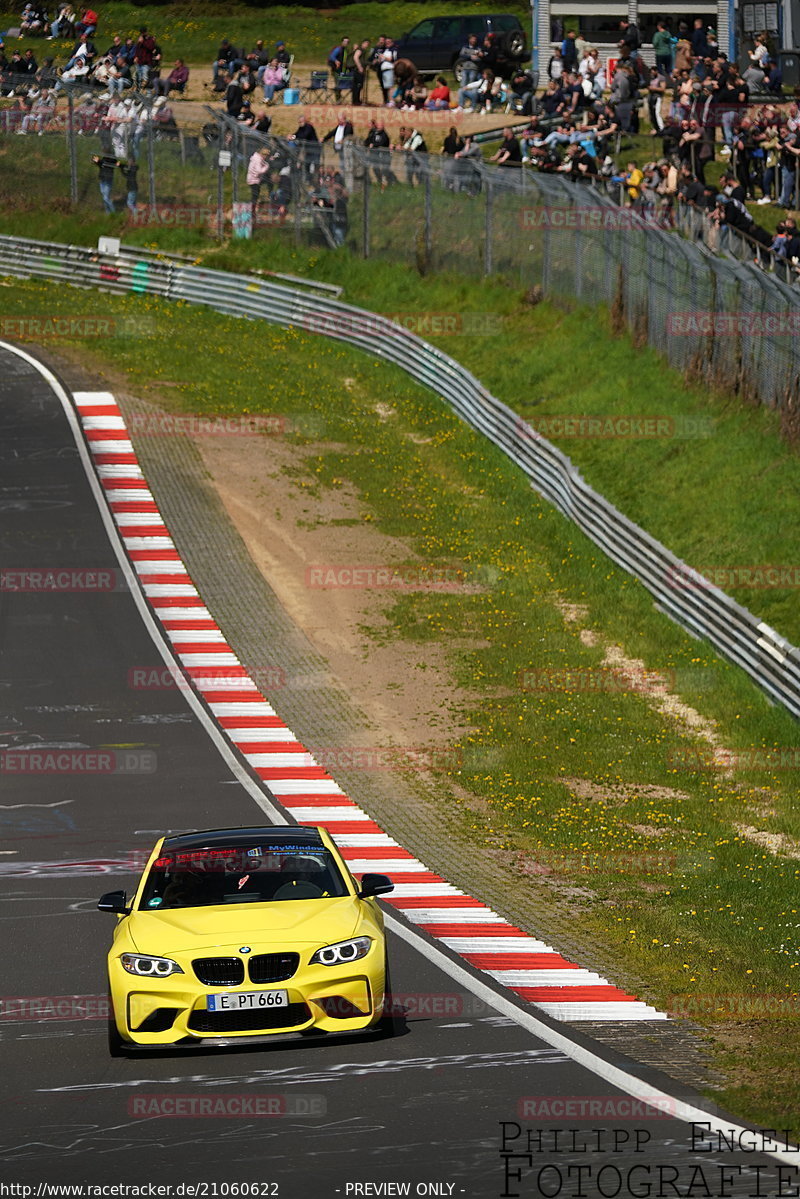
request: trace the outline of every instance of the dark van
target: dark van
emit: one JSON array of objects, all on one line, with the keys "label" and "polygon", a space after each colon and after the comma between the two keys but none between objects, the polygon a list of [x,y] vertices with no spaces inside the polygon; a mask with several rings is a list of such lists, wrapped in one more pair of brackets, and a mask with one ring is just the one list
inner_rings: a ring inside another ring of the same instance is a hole
[{"label": "dark van", "polygon": [[402,35],[396,42],[397,58],[406,58],[413,62],[420,74],[433,74],[453,69],[460,82],[461,68],[458,55],[472,33],[477,35],[481,47],[487,34],[495,33],[498,50],[497,65],[501,74],[509,74],[522,62],[529,58],[525,32],[518,18],[510,14],[430,16],[421,21],[409,32]]}]

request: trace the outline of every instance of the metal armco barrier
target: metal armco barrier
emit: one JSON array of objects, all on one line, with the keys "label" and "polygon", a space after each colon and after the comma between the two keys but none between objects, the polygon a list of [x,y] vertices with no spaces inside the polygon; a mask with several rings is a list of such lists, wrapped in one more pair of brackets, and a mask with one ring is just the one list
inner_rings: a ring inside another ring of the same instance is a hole
[{"label": "metal armco barrier", "polygon": [[741,667],[771,698],[785,706],[795,717],[800,716],[800,650],[685,564],[590,487],[567,456],[525,423],[513,410],[493,396],[464,366],[401,326],[365,310],[261,279],[191,266],[181,259],[124,246],[118,255],[102,254],[93,249],[0,236],[0,274],[25,278],[35,277],[122,293],[145,294],[206,306],[226,315],[262,320],[336,338],[392,363],[444,398],[458,416],[500,448],[529,478],[536,490],[576,525],[617,564],[647,587],[662,611],[695,636],[705,639],[724,656]]}]

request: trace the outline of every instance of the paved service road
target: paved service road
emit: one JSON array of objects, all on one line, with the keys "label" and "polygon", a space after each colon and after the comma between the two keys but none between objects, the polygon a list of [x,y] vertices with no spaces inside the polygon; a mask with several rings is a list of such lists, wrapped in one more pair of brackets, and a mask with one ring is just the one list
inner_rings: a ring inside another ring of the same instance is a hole
[{"label": "paved service road", "polygon": [[[265,818],[177,689],[133,688],[131,671],[164,666],[129,592],[118,582],[119,567],[60,401],[38,370],[6,349],[0,351],[0,531],[4,579],[0,597],[0,703],[3,965],[0,1184],[40,1184],[154,1184],[209,1183],[205,1195],[276,1194],[284,1199],[371,1194],[500,1195],[746,1195],[756,1193],[754,1166],[761,1166],[761,1195],[775,1194],[777,1161],[764,1155],[690,1150],[690,1125],[668,1113],[643,1106],[542,1037],[557,1026],[544,1018],[540,1036],[525,1024],[526,1005],[449,962],[446,954],[413,931],[390,937],[394,989],[402,1007],[393,1036],[289,1038],[271,1044],[110,1059],[106,1050],[104,961],[113,919],[94,910],[100,892],[133,884],[140,855],[164,830],[246,824]],[[561,1028],[557,1032],[659,1088],[670,1081]],[[36,585],[37,572],[59,570],[64,590]],[[702,1168],[708,1189],[687,1190],[695,1168]],[[505,1187],[502,1121],[510,1157]],[[720,1164],[727,1163],[728,1187],[720,1184]]]}]

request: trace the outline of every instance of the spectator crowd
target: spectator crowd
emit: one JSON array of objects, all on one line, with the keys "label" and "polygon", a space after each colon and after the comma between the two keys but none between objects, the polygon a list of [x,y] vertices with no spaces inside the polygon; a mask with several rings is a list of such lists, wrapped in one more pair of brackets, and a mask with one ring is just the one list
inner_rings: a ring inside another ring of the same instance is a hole
[{"label": "spectator crowd", "polygon": [[[498,166],[558,174],[579,183],[603,185],[619,202],[666,227],[687,224],[715,248],[729,248],[733,230],[780,258],[798,258],[797,234],[790,215],[771,234],[760,226],[747,205],[776,205],[788,211],[800,204],[800,112],[783,94],[781,71],[766,34],[757,35],[743,71],[721,51],[714,32],[699,16],[672,29],[666,20],[658,21],[646,64],[638,27],[622,19],[616,55],[606,61],[576,30],[565,31],[554,44],[542,79],[501,57],[495,35],[470,36],[459,50],[455,88],[441,74],[427,84],[410,61],[400,58],[391,36],[357,42],[343,35],[326,55],[335,98],[355,108],[379,91],[381,106],[409,114],[409,123],[390,136],[384,121],[375,116],[362,142],[371,153],[373,179],[382,190],[403,179],[413,186],[421,181],[428,144],[413,120],[416,112],[518,114],[520,122],[505,129],[499,146],[487,159]],[[0,112],[1,128],[25,136],[56,128],[59,97],[70,94],[77,133],[100,134],[102,153],[96,157],[103,203],[111,211],[110,182],[122,171],[129,208],[136,204],[136,167],[144,136],[170,137],[179,134],[170,97],[185,95],[190,73],[182,58],[165,64],[157,41],[144,24],[134,36],[103,35],[97,11],[61,2],[49,13],[42,4],[27,3],[21,13],[19,36],[67,41],[71,48],[64,62],[0,44],[0,94],[11,100]],[[258,39],[249,51],[222,38],[213,60],[209,87],[233,122],[263,134],[271,132],[270,106],[292,82],[293,59],[284,42]],[[303,117],[288,141],[301,147],[310,185],[319,190],[319,205],[330,209],[336,239],[342,238],[347,190],[342,169],[345,144],[356,136],[351,122],[345,117],[322,135]],[[481,147],[453,124],[443,141],[444,183],[454,190],[475,190]],[[289,206],[287,162],[274,152],[250,156],[247,179],[256,212],[263,191],[279,213]],[[660,141],[660,152],[642,165],[620,159],[626,139],[639,134],[645,111],[651,137]],[[323,147],[330,142],[337,155],[337,169],[323,173]],[[726,170],[713,186],[706,171],[721,158]],[[392,166],[392,151],[403,153],[401,171]]]}]

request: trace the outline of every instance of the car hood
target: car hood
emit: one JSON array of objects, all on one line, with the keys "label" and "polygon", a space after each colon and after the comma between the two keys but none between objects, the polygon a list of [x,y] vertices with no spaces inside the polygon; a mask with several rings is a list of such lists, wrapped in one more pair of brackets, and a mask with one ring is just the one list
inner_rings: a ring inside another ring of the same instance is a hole
[{"label": "car hood", "polygon": [[326,899],[298,900],[240,905],[171,909],[158,912],[136,911],[128,918],[128,935],[139,952],[165,955],[208,948],[245,944],[262,949],[274,946],[281,949],[302,944],[319,946],[346,939],[355,934],[362,916],[360,901],[352,897]]}]

